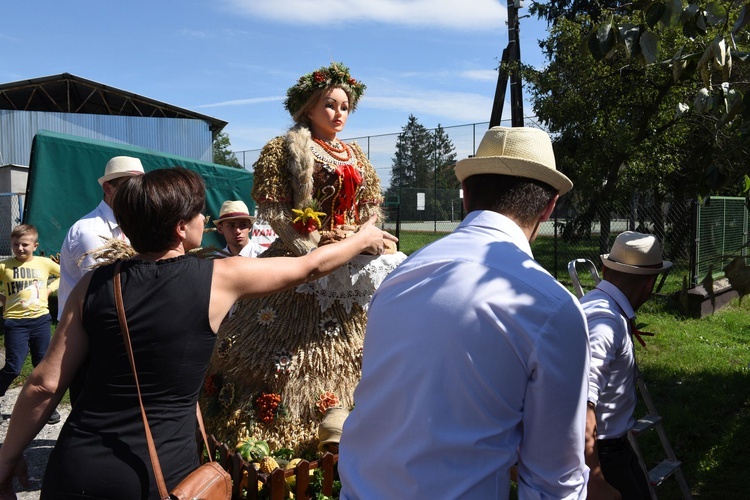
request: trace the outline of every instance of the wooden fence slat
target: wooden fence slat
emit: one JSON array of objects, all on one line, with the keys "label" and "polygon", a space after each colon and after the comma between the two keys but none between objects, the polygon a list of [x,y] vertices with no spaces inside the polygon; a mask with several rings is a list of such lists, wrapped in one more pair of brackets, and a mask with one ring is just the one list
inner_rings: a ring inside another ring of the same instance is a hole
[{"label": "wooden fence slat", "polygon": [[277,468],[269,474],[260,474],[251,463],[244,460],[239,453],[228,448],[226,444],[219,442],[213,435],[209,435],[208,439],[211,456],[215,457],[218,451],[217,462],[230,474],[233,483],[232,492],[232,500],[256,500],[258,496],[258,481],[265,482],[269,490],[269,495],[272,500],[286,499],[289,487],[286,481],[287,477],[295,476],[296,484],[294,491],[296,499],[305,500],[311,498],[306,494],[310,484],[310,471],[319,468],[323,470],[323,476],[322,493],[327,496],[331,496],[333,491],[334,471],[334,465],[338,460],[338,456],[327,452],[319,460],[311,462],[304,460],[300,461],[294,469],[288,470]]},{"label": "wooden fence slat", "polygon": [[331,453],[327,453],[318,461],[322,466],[324,475],[322,487],[322,493],[327,496],[332,496],[333,489],[334,471],[333,472],[334,457]]},{"label": "wooden fence slat", "polygon": [[270,473],[269,481],[270,487],[270,496],[271,500],[283,500],[286,496],[286,490],[287,484],[285,480],[284,473],[284,469],[277,468]]},{"label": "wooden fence slat", "polygon": [[306,498],[306,494],[310,481],[310,477],[309,473],[310,469],[310,463],[305,460],[301,460],[297,465],[295,469],[296,484],[295,493],[297,498]]}]

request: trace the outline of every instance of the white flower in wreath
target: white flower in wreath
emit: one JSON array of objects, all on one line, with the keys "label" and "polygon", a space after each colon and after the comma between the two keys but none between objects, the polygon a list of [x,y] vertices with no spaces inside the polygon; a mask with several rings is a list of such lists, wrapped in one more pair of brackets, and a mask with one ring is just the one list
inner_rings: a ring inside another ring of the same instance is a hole
[{"label": "white flower in wreath", "polygon": [[270,308],[264,308],[259,311],[258,316],[258,322],[262,325],[267,325],[271,324],[275,321],[276,317],[276,313],[274,309]]},{"label": "white flower in wreath", "polygon": [[276,374],[290,374],[294,360],[293,356],[287,352],[282,351],[278,353],[274,356],[274,359]]},{"label": "white flower in wreath", "polygon": [[328,317],[321,320],[319,324],[321,331],[326,335],[330,337],[337,337],[341,332],[341,327],[339,322],[337,318],[332,317]]}]

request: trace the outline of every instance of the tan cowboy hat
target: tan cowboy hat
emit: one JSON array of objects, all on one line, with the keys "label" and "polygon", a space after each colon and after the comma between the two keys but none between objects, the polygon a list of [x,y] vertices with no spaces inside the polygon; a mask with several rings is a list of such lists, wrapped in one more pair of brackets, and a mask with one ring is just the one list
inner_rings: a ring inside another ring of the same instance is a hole
[{"label": "tan cowboy hat", "polygon": [[600,255],[604,266],[614,270],[630,274],[643,275],[657,274],[667,270],[673,265],[671,261],[663,261],[661,247],[658,240],[655,236],[631,231],[626,231],[617,236],[609,254]]},{"label": "tan cowboy hat", "polygon": [[243,202],[239,200],[227,200],[221,206],[219,218],[213,221],[217,226],[221,223],[228,220],[246,219],[250,221],[251,223],[255,221],[255,217],[250,215],[247,205]]},{"label": "tan cowboy hat", "polygon": [[110,159],[106,165],[104,175],[98,179],[99,184],[103,186],[104,182],[107,182],[117,178],[143,174],[144,170],[140,159],[126,156],[117,156]]},{"label": "tan cowboy hat", "polygon": [[569,178],[557,170],[551,141],[548,134],[540,129],[521,127],[498,127],[491,127],[485,134],[478,147],[475,156],[461,160],[455,166],[456,175],[460,182],[472,175],[483,174],[499,174],[534,179],[545,183],[557,190],[560,195],[567,193],[574,185]]}]

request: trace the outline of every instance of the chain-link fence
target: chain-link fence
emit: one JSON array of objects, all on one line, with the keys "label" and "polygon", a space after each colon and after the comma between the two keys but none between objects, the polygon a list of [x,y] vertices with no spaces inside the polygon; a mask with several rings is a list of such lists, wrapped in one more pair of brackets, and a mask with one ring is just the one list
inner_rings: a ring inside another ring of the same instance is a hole
[{"label": "chain-link fence", "polygon": [[[398,139],[401,132],[387,134],[342,138],[347,143],[356,142],[362,149],[380,178],[383,190],[391,185],[390,178]],[[444,127],[443,131],[454,147],[457,159],[465,158],[474,154],[482,138],[489,127],[489,121],[455,126]],[[261,149],[253,149],[233,152],[241,165],[246,169],[252,171],[255,163],[259,157]],[[541,128],[532,118],[527,118],[525,126],[530,127]],[[504,120],[500,125],[511,126],[510,120]],[[432,133],[437,129],[427,129]]]},{"label": "chain-link fence", "polygon": [[[596,203],[579,210],[569,204],[566,198],[561,199],[553,216],[541,226],[540,234],[532,246],[535,258],[559,280],[568,286],[572,285],[567,263],[576,259],[589,259],[600,269],[600,255],[607,253],[617,235],[626,230],[655,234],[662,243],[664,258],[673,262],[672,270],[661,275],[655,289],[655,293],[670,294],[681,291],[684,283],[691,287],[701,282],[710,266],[715,278],[723,276],[722,267],[736,256],[744,256],[748,265],[748,212],[743,198],[735,199],[742,208],[725,209],[723,200],[701,206],[692,200],[656,203],[652,200],[635,198],[627,205]],[[399,248],[408,254],[451,232],[464,216],[459,190],[435,190],[403,189],[398,204],[392,203],[385,206],[387,219],[383,226],[399,237]],[[581,276],[581,283],[592,284],[588,276]]]},{"label": "chain-link fence", "polygon": [[0,193],[0,221],[2,221],[2,225],[0,225],[0,258],[8,257],[12,255],[10,236],[11,232],[21,221],[22,214],[25,195],[21,193]]},{"label": "chain-link fence", "polygon": [[[601,254],[608,252],[617,234],[626,230],[652,233],[658,236],[663,246],[665,258],[675,263],[669,273],[661,276],[656,286],[657,293],[667,294],[680,291],[684,281],[690,287],[697,285],[710,269],[714,277],[720,277],[722,268],[736,255],[747,257],[747,208],[741,198],[728,209],[720,198],[701,206],[694,200],[674,200],[667,202],[656,202],[648,197],[635,195],[628,204],[587,203],[585,207],[575,206],[569,194],[560,199],[553,217],[542,225],[540,234],[532,247],[537,260],[559,280],[570,286],[571,281],[567,269],[568,262],[580,258],[589,259],[599,268]],[[420,188],[390,186],[384,205],[387,218],[383,225],[400,238],[399,249],[409,253],[452,231],[465,216],[460,191],[427,186]],[[346,139],[360,145],[379,175],[384,191],[389,184],[399,133]],[[488,127],[488,122],[443,128],[459,159],[472,156]],[[244,168],[251,170],[260,153],[258,149],[234,152]],[[527,118],[525,127],[540,127],[533,119]]]}]

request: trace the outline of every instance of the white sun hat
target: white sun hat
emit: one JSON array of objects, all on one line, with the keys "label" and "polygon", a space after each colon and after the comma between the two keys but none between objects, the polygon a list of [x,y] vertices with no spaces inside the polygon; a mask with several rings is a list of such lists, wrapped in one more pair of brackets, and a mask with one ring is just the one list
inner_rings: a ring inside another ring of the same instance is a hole
[{"label": "white sun hat", "polygon": [[99,184],[103,186],[104,182],[107,182],[117,178],[143,174],[144,170],[140,159],[126,156],[117,156],[110,159],[106,165],[104,175],[98,179]]},{"label": "white sun hat", "polygon": [[661,247],[657,238],[653,235],[629,231],[625,231],[617,236],[609,254],[600,255],[604,266],[614,270],[630,274],[645,275],[657,274],[667,270],[672,266],[672,262],[663,260]]}]

